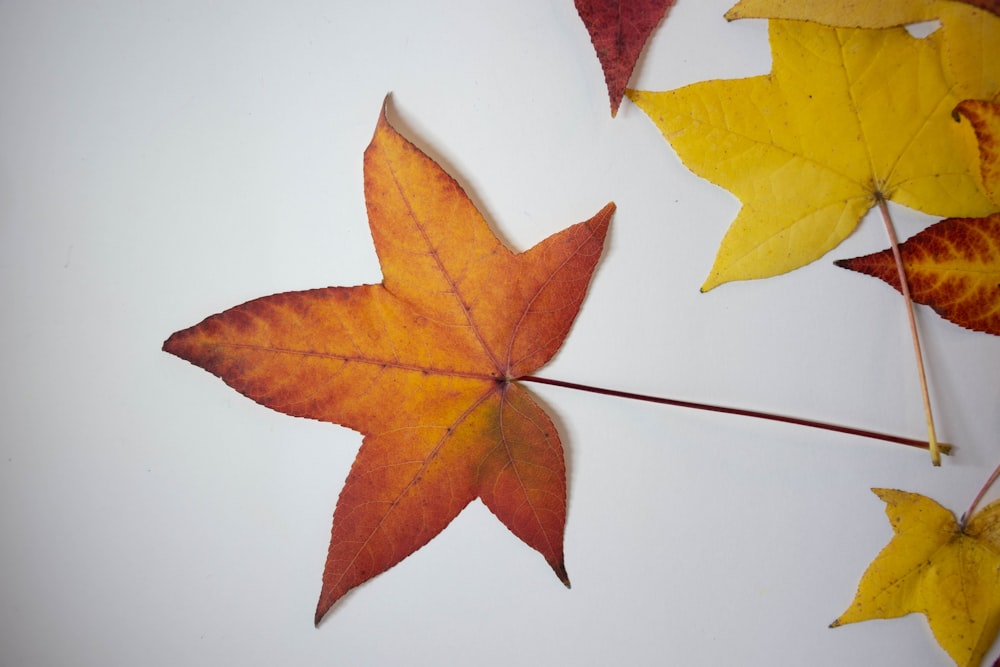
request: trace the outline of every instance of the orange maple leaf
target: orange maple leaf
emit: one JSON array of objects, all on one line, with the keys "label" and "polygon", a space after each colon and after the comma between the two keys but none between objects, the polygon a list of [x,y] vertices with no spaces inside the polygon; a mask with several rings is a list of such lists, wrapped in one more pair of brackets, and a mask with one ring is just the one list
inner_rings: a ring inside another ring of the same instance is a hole
[{"label": "orange maple leaf", "polygon": [[512,253],[497,239],[458,183],[432,160],[389,126],[384,109],[364,158],[365,194],[371,231],[384,276],[382,284],[316,289],[268,296],[239,305],[169,337],[163,349],[209,371],[252,400],[283,413],[342,424],[365,435],[338,501],[315,621],[319,621],[346,592],[396,564],[430,541],[477,496],[519,538],[539,552],[568,587],[562,549],[566,510],[566,481],[562,445],[552,421],[515,379],[538,369],[557,352],[575,319],[600,256],[614,204],[609,204],[591,219],[558,232],[524,253]]}]

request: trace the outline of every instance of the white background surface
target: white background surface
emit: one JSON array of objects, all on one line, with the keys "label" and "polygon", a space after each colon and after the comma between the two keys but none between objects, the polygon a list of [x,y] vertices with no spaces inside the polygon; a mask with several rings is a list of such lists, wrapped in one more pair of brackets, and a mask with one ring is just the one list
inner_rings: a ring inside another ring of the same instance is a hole
[{"label": "white background surface", "polygon": [[[653,124],[626,100],[613,120],[597,58],[571,1],[275,2],[0,2],[0,355],[0,662],[4,665],[500,665],[951,665],[920,616],[827,629],[852,599],[859,577],[892,534],[872,485],[922,492],[961,514],[1000,457],[1000,340],[958,329],[922,307],[919,315],[941,437],[961,448],[937,470],[923,452],[863,439],[721,415],[692,412],[531,385],[561,429],[571,476],[566,564],[575,587],[567,592],[539,556],[515,539],[477,501],[423,550],[346,598],[317,630],[312,625],[333,506],[361,439],[354,431],[271,412],[238,395],[212,376],[159,350],[168,334],[251,298],[281,291],[380,281],[364,210],[361,160],[388,92],[390,121],[461,181],[504,241],[519,251],[617,201],[609,245],[578,320],[558,357],[539,375],[679,398],[778,412],[921,438],[924,422],[901,298],[882,283],[835,268],[830,260],[883,249],[886,233],[872,216],[833,255],[784,277],[697,292],[739,202],[685,170]],[[631,85],[656,91],[707,78],[730,78],[769,71],[764,21],[724,22],[727,0],[681,0],[649,43]],[[907,237],[932,220],[895,207],[900,234]]]}]

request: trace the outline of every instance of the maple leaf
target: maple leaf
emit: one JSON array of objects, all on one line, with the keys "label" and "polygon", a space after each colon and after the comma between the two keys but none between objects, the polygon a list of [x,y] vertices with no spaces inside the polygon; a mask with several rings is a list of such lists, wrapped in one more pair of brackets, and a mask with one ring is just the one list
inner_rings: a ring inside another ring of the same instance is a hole
[{"label": "maple leaf", "polygon": [[614,204],[609,204],[593,218],[565,229],[523,253],[512,253],[497,239],[460,186],[431,159],[389,126],[384,109],[364,158],[365,193],[371,231],[385,280],[380,284],[306,290],[263,297],[235,307],[169,337],[163,349],[209,371],[252,400],[283,413],[337,423],[364,433],[364,440],[337,502],[315,623],[350,589],[385,571],[427,543],[477,496],[520,539],[541,553],[562,581],[569,586],[562,551],[567,499],[564,460],[558,432],[547,415],[515,380],[546,363],[561,345],[579,309],[602,249]]},{"label": "maple leaf", "polygon": [[668,8],[674,4],[675,0],[575,0],[575,6],[591,37],[592,42],[603,70],[610,100],[612,117],[616,116],[627,85],[641,52],[651,33],[663,18]]},{"label": "maple leaf", "polygon": [[[1000,335],[1000,212],[984,218],[950,218],[932,225],[899,245],[912,301],[930,306],[945,319],[969,329]],[[898,269],[891,248],[871,255],[836,261],[836,265],[881,279],[901,292]]]},{"label": "maple leaf", "polygon": [[902,28],[871,30],[832,28],[805,21],[769,21],[773,65],[772,74],[736,80],[708,81],[665,92],[627,90],[627,95],[655,122],[689,170],[733,192],[744,204],[725,236],[703,291],[729,281],[768,277],[793,270],[823,256],[854,230],[864,213],[883,198],[935,215],[979,217],[997,209],[981,192],[975,172],[975,138],[968,129],[952,121],[951,111],[958,102],[944,75],[937,42],[912,37]]},{"label": "maple leaf", "polygon": [[1000,501],[995,501],[973,516],[963,528],[952,513],[934,501],[920,494],[888,489],[872,489],[886,504],[886,511],[895,535],[864,573],[854,600],[849,607],[830,627],[835,627],[864,620],[896,618],[914,612],[924,614],[938,643],[962,667],[978,666],[1000,628]]}]

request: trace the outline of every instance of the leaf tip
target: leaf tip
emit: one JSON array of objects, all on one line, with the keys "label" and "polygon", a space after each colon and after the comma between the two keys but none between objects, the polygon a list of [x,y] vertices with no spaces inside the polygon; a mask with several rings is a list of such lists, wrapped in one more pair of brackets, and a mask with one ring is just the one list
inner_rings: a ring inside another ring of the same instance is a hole
[{"label": "leaf tip", "polygon": [[557,564],[551,564],[552,567],[556,575],[567,589],[571,589],[571,585],[565,565],[562,561]]},{"label": "leaf tip", "polygon": [[599,237],[599,241],[603,245],[604,241],[610,222],[612,216],[616,210],[616,204],[612,201],[607,204],[591,218],[586,223],[590,228],[596,232]]},{"label": "leaf tip", "polygon": [[161,347],[162,351],[184,359],[187,359],[182,350],[184,343],[183,338],[186,338],[185,331],[177,331],[170,335],[163,343]]},{"label": "leaf tip", "polygon": [[384,98],[381,106],[378,124],[379,126],[383,125],[388,125],[387,112],[391,97],[391,92],[387,92]]},{"label": "leaf tip", "polygon": [[728,278],[719,271],[717,266],[710,271],[700,288],[700,293],[706,293],[725,283],[730,282],[734,278]]},{"label": "leaf tip", "polygon": [[872,487],[870,490],[882,501],[888,506],[894,502],[902,492],[896,489],[885,488],[881,487]]},{"label": "leaf tip", "polygon": [[325,596],[321,596],[316,609],[314,617],[314,627],[318,628],[329,611],[334,601],[326,601]]}]

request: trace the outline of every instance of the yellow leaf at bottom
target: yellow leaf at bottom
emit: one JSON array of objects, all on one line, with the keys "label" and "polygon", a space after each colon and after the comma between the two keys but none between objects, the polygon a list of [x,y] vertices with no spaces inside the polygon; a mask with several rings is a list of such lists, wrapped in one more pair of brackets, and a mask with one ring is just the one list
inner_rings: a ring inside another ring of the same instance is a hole
[{"label": "yellow leaf at bottom", "polygon": [[951,512],[927,497],[899,490],[873,489],[886,504],[886,511],[895,535],[864,573],[853,603],[830,627],[867,620],[894,618],[915,612],[924,614],[938,643],[960,667],[977,667],[1000,629],[1000,501],[993,502],[974,516],[963,530]]}]

